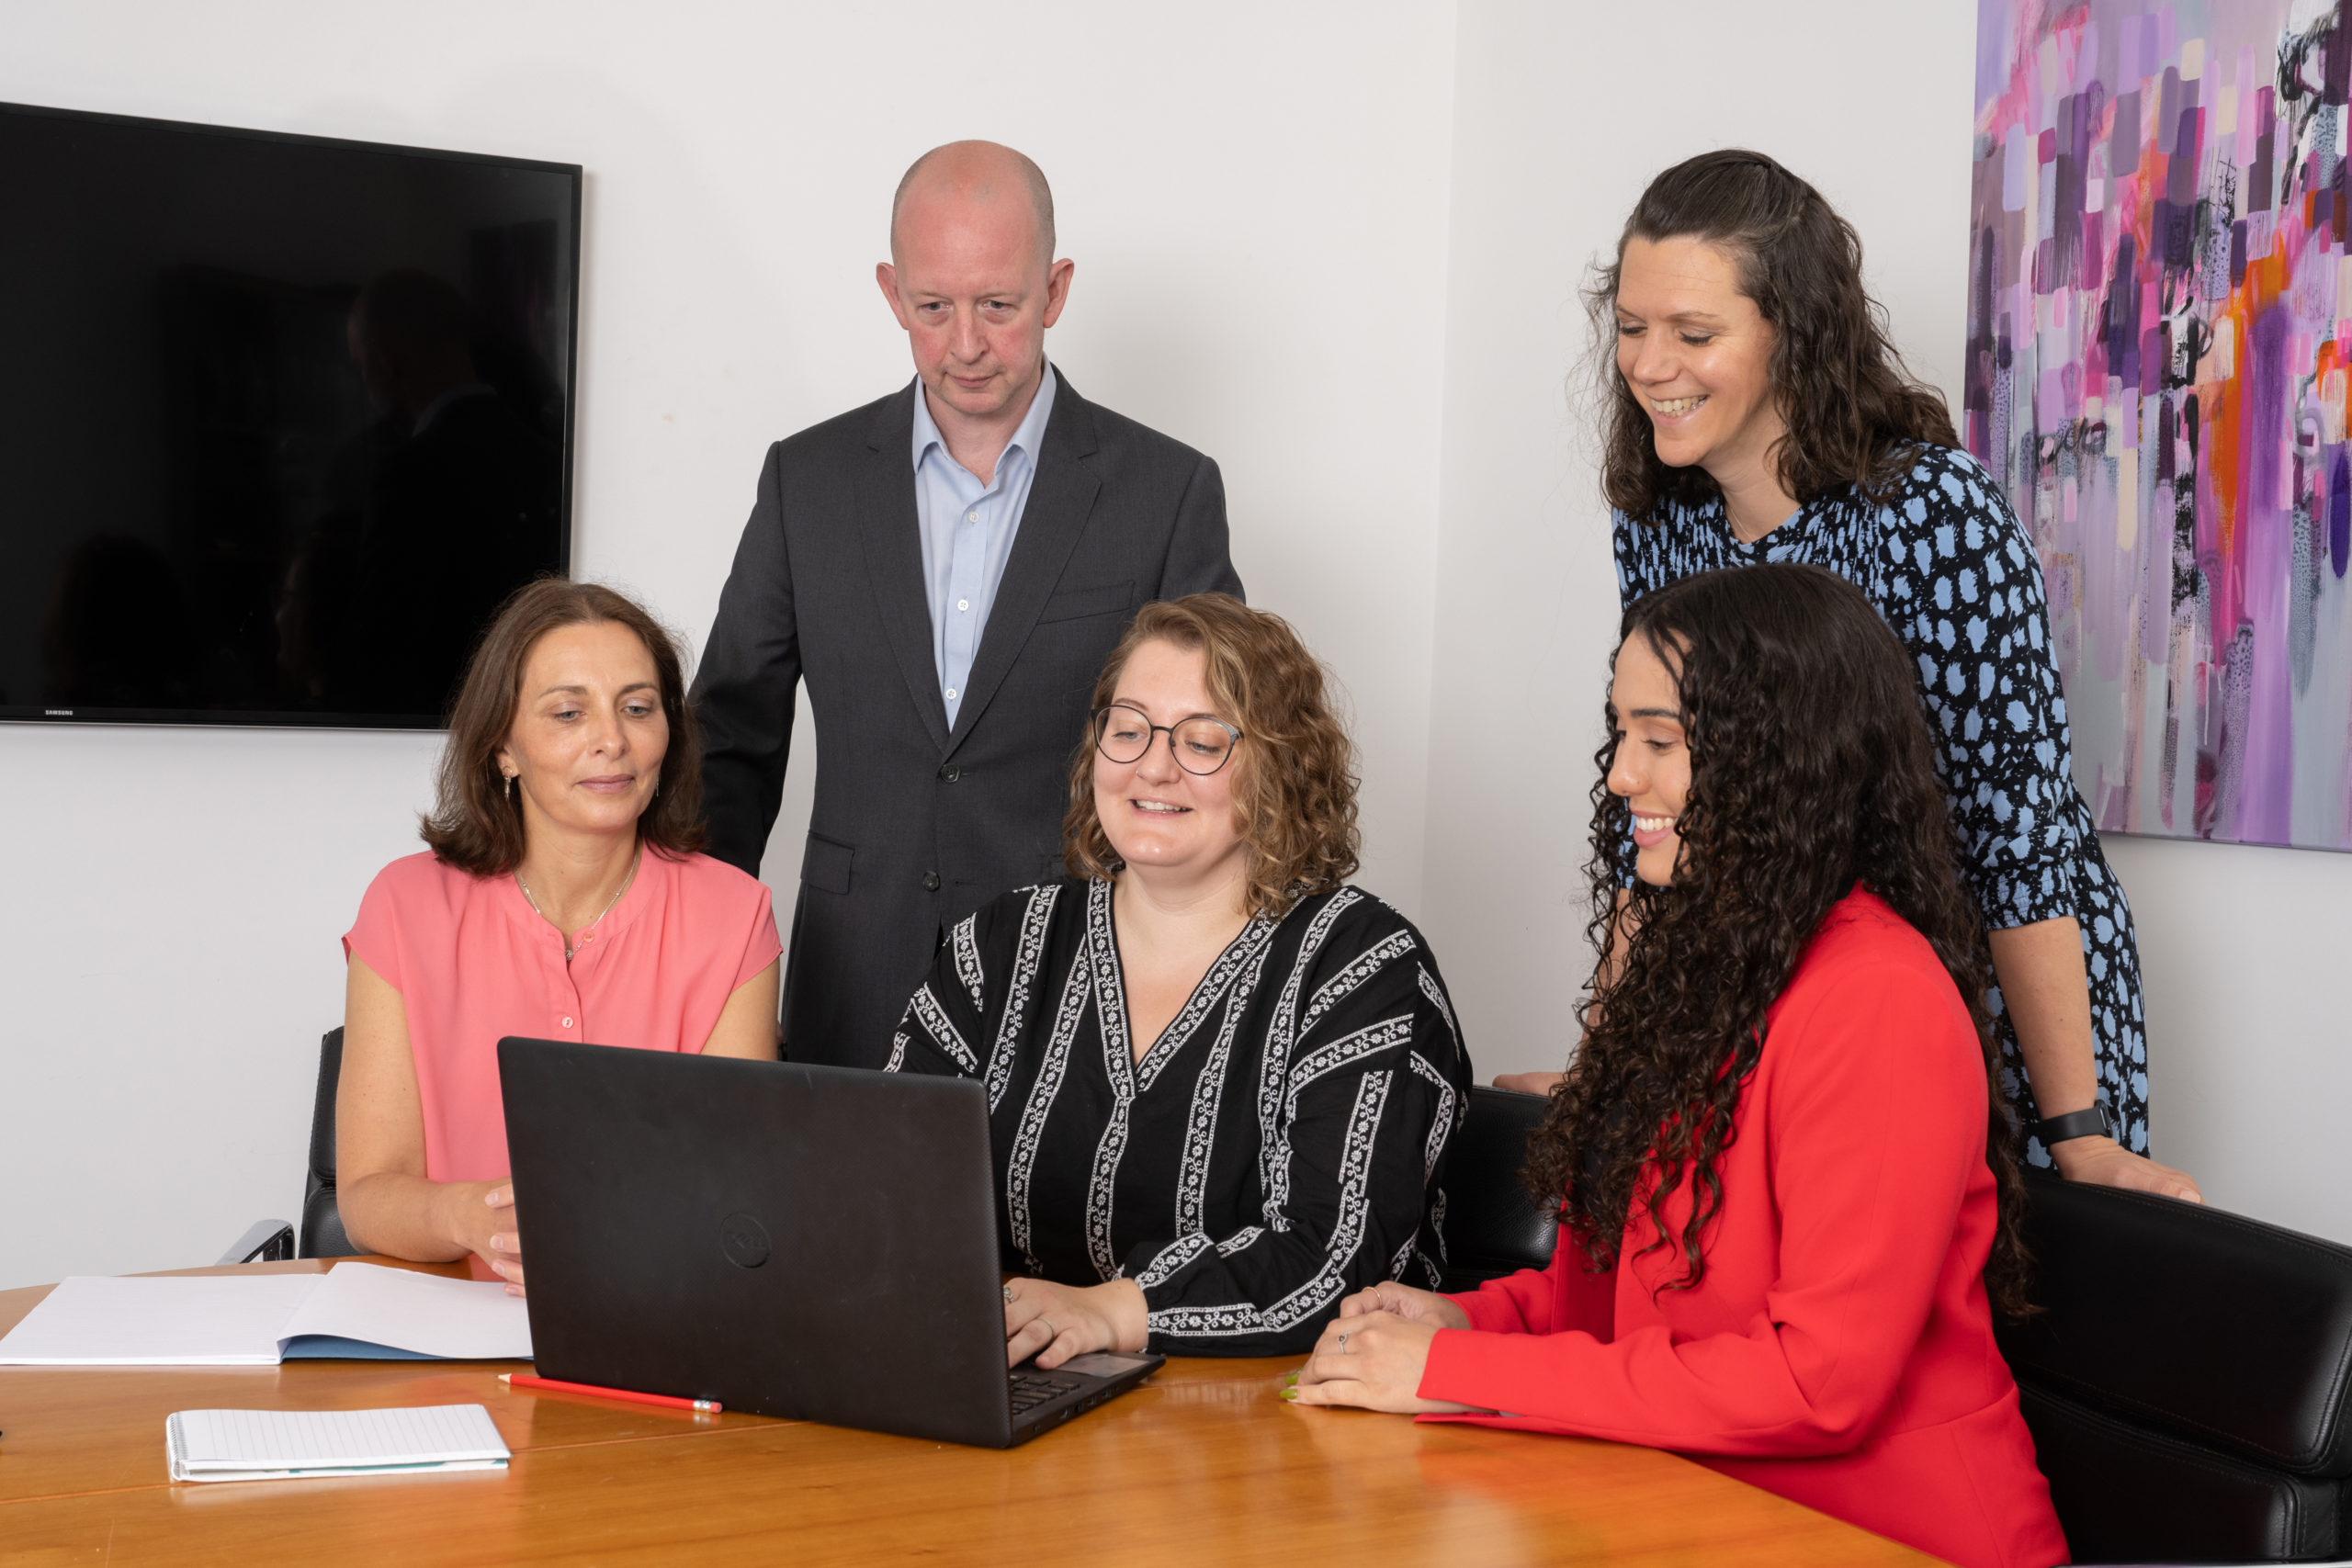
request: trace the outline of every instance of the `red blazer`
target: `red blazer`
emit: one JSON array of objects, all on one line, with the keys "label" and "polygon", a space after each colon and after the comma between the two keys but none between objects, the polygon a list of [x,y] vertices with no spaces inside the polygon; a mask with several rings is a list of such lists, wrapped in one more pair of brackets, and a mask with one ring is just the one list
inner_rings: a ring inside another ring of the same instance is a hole
[{"label": "red blazer", "polygon": [[[1723,1201],[1702,1236],[1706,1275],[1695,1290],[1657,1291],[1684,1269],[1677,1246],[1640,1256],[1657,1233],[1637,1201],[1611,1272],[1589,1273],[1565,1228],[1551,1269],[1523,1271],[1456,1298],[1475,1326],[1435,1336],[1419,1393],[1508,1414],[1454,1418],[1521,1429],[1578,1434],[1676,1450],[1736,1478],[1969,1568],[2045,1568],[2068,1557],[2007,1366],[1996,1347],[1982,1274],[1996,1224],[1996,1187],[1983,1154],[1988,1086],[1963,1002],[1926,941],[1875,897],[1858,887],[1828,914],[1770,1013],[1765,1047],[1734,1115],[1735,1136],[1718,1162]],[[1687,1184],[1667,1211],[1677,1228],[1690,1211]]]}]

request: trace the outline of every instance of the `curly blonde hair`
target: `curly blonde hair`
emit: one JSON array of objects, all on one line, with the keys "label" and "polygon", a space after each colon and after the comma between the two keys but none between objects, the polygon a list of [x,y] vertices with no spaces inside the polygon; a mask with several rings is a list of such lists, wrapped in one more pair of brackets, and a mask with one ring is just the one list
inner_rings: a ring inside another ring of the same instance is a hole
[{"label": "curly blonde hair", "polygon": [[[1356,800],[1359,777],[1354,746],[1329,699],[1326,671],[1283,617],[1250,608],[1231,595],[1211,592],[1146,604],[1110,656],[1094,687],[1090,711],[1111,704],[1125,664],[1139,647],[1155,640],[1204,655],[1207,690],[1219,716],[1240,729],[1243,739],[1232,761],[1237,827],[1249,850],[1248,914],[1279,919],[1300,898],[1338,887],[1358,868],[1361,844]],[[1110,880],[1123,866],[1096,810],[1093,783],[1095,757],[1091,717],[1070,762],[1070,803],[1064,825],[1064,863],[1075,875]]]}]

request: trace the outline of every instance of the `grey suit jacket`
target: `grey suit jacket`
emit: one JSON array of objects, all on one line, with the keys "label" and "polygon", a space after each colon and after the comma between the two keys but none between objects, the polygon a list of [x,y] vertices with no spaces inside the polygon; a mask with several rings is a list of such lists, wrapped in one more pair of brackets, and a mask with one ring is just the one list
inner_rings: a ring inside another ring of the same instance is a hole
[{"label": "grey suit jacket", "polygon": [[787,952],[783,1009],[786,1048],[794,1059],[876,1067],[944,930],[996,894],[1062,874],[1059,844],[1072,751],[1082,743],[1091,690],[1105,658],[1141,604],[1202,591],[1242,592],[1230,562],[1221,477],[1212,459],[1083,399],[1063,377],[1037,457],[1036,474],[952,730],[934,665],[910,447],[915,386],[773,445],[695,684],[713,854],[755,874],[780,802],[799,682],[806,681],[820,744],[814,805]]}]

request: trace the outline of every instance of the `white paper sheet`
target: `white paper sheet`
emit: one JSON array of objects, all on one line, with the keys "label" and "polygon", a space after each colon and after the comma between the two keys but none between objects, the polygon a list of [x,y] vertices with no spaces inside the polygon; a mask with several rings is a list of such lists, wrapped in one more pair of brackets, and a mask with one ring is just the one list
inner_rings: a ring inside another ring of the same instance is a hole
[{"label": "white paper sheet", "polygon": [[161,1278],[72,1277],[62,1282],[0,1341],[0,1365],[273,1365],[282,1359],[286,1340],[303,1335],[329,1335],[451,1359],[530,1359],[532,1352],[526,1305],[496,1282],[457,1280],[379,1266],[345,1262],[325,1274],[266,1274]]},{"label": "white paper sheet", "polygon": [[472,1404],[315,1412],[213,1409],[178,1412],[166,1419],[166,1450],[173,1481],[222,1481],[503,1468],[511,1454],[483,1405]]},{"label": "white paper sheet", "polygon": [[62,1365],[270,1365],[279,1362],[282,1326],[322,1280],[321,1276],[303,1274],[164,1278],[71,1277],[62,1281],[0,1341],[0,1364]]},{"label": "white paper sheet", "polygon": [[443,1359],[529,1359],[533,1352],[525,1299],[507,1294],[502,1282],[455,1280],[367,1263],[337,1263],[277,1331],[281,1340],[305,1335],[325,1335],[390,1346]]}]

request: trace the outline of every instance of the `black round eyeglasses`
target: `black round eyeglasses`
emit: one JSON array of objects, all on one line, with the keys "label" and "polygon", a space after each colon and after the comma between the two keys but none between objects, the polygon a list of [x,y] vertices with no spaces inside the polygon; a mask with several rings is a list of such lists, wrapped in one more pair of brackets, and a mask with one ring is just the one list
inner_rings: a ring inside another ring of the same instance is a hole
[{"label": "black round eyeglasses", "polygon": [[1091,716],[1092,740],[1100,754],[1115,763],[1129,764],[1141,761],[1150,750],[1155,734],[1169,734],[1170,753],[1181,767],[1198,777],[1215,774],[1227,763],[1243,732],[1213,716],[1193,716],[1170,726],[1155,726],[1142,711],[1120,703],[1096,709]]}]

